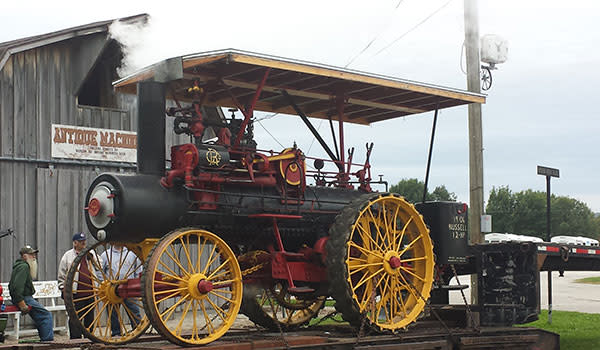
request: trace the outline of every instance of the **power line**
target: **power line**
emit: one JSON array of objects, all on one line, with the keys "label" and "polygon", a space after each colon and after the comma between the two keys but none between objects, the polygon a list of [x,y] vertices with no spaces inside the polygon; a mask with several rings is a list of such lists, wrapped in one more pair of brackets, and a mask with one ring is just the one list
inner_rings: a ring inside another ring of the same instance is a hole
[{"label": "power line", "polygon": [[[388,20],[388,25],[383,28],[366,46],[349,61],[344,67],[345,68],[346,68],[351,64],[361,55],[389,28],[392,22]],[[404,0],[399,0],[394,10],[394,11],[398,9],[398,8]]]},{"label": "power line", "polygon": [[405,36],[416,29],[420,26],[439,12],[449,4],[453,0],[448,0],[448,1],[420,22],[404,33],[398,37],[396,39],[373,55],[374,56],[376,56],[387,49],[393,45]]},{"label": "power line", "polygon": [[282,149],[286,147],[282,145],[269,131],[269,130],[262,125],[261,120],[256,119],[258,120],[256,120],[263,129],[282,147]]}]

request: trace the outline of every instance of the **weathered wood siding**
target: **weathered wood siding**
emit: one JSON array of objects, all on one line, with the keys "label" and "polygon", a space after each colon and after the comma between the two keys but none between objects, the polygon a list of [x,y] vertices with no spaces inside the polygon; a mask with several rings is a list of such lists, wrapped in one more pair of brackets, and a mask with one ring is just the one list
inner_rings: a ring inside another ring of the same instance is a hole
[{"label": "weathered wood siding", "polygon": [[[16,233],[15,238],[7,237],[0,239],[0,281],[9,281],[13,261],[17,258],[19,249],[26,243],[40,247],[40,279],[55,279],[58,263],[63,253],[72,247],[71,238],[74,233],[87,230],[83,217],[84,198],[89,184],[99,172],[133,171],[129,169],[83,165],[47,164],[44,160],[51,161],[51,123],[136,131],[137,125],[137,108],[135,96],[119,96],[119,108],[107,108],[78,106],[76,93],[98,58],[106,44],[106,34],[100,33],[76,38],[14,54],[10,58],[0,72],[0,231],[11,227]],[[170,145],[186,139],[182,137],[175,137],[172,132],[172,120],[167,120],[167,160]]]}]

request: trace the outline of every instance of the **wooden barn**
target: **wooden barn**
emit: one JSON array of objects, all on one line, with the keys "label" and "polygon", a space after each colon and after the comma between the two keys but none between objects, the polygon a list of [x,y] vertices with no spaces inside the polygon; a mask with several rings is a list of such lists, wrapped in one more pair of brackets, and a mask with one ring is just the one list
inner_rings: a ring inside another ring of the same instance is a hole
[{"label": "wooden barn", "polygon": [[[0,230],[14,229],[14,238],[6,237],[0,239],[0,281],[9,281],[12,263],[18,256],[19,248],[26,244],[39,247],[39,280],[56,280],[58,262],[65,251],[72,247],[71,238],[75,232],[87,232],[83,211],[85,194],[92,179],[102,172],[135,172],[135,159],[88,159],[84,157],[55,155],[56,141],[59,137],[54,134],[59,126],[65,129],[89,129],[136,132],[137,127],[136,96],[116,94],[111,83],[118,78],[117,69],[121,64],[123,53],[120,44],[109,36],[109,27],[114,20],[107,20],[36,36],[0,43]],[[117,20],[127,24],[146,23],[149,16],[143,14]],[[166,125],[167,151],[173,141],[171,126]],[[88,244],[93,243],[93,238],[89,235]]]}]

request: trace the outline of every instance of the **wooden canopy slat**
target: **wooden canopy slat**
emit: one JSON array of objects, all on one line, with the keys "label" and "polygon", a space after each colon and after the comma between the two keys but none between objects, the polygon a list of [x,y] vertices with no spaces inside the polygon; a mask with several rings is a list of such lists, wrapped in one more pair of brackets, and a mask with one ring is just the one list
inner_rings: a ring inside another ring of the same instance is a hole
[{"label": "wooden canopy slat", "polygon": [[[255,110],[285,114],[296,114],[294,110],[280,94],[285,90],[308,116],[318,118],[328,118],[335,106],[334,100],[340,93],[344,100],[345,120],[352,123],[365,124],[434,110],[436,106],[443,108],[472,103],[485,103],[485,95],[393,78],[374,75],[311,63],[231,50],[227,50],[180,57],[180,73],[174,75],[180,78],[167,81],[167,97],[185,101],[191,101],[191,96],[187,95],[187,89],[193,85],[194,81],[198,81],[208,92],[207,106],[237,107],[231,97],[232,93],[242,104],[248,102],[253,96],[266,70],[270,69],[269,75],[260,97],[256,103]],[[113,83],[116,89],[125,93],[136,93],[137,82],[153,78],[158,65],[154,65],[131,76]],[[338,114],[334,112],[332,118],[337,120]]]}]

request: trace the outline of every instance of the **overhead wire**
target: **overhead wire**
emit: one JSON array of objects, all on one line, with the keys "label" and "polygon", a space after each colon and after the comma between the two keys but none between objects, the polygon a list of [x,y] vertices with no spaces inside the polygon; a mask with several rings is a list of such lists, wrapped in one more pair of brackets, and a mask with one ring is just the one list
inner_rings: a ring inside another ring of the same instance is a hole
[{"label": "overhead wire", "polygon": [[285,146],[276,139],[273,134],[271,134],[267,128],[262,125],[261,120],[262,120],[266,119],[264,118],[260,119],[256,119],[256,120],[263,129],[272,137],[275,141],[276,142],[283,148],[285,148]]},{"label": "overhead wire", "polygon": [[[387,25],[375,35],[371,41],[359,52],[343,67],[346,68],[351,64],[371,46],[382,34],[388,30],[392,22],[388,20],[388,25]],[[397,4],[394,10],[394,11],[397,10],[404,0],[400,0]]]},{"label": "overhead wire", "polygon": [[401,39],[416,29],[427,21],[434,16],[448,5],[453,0],[448,0],[448,1],[421,21],[398,37],[389,44],[384,47],[374,54],[373,57],[388,49],[388,48],[392,46]]}]

